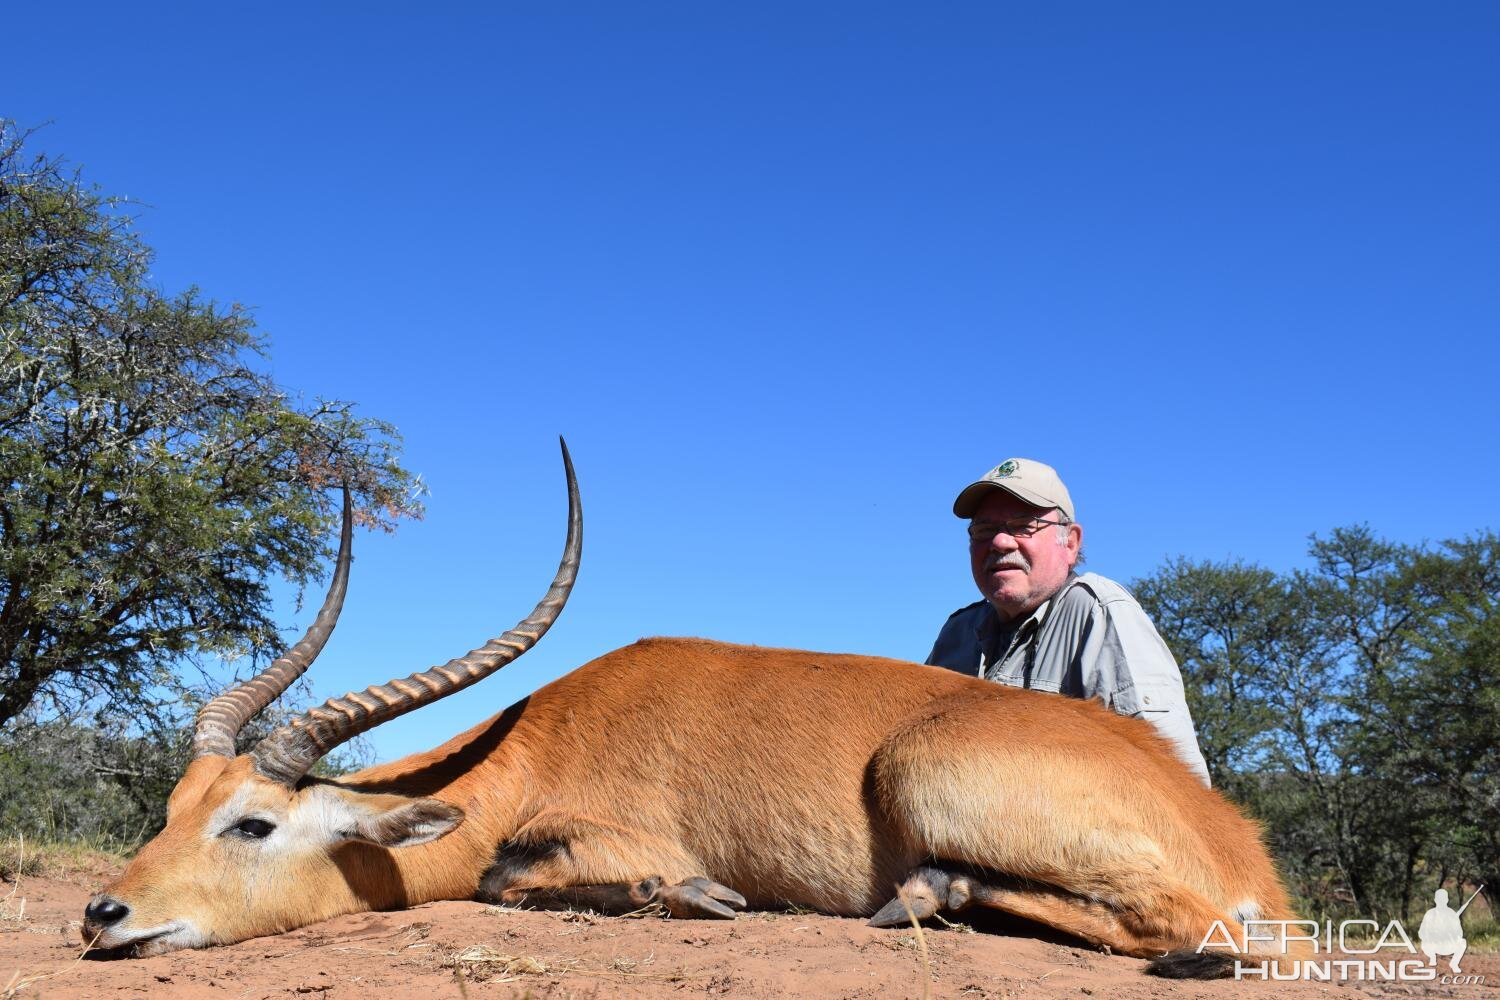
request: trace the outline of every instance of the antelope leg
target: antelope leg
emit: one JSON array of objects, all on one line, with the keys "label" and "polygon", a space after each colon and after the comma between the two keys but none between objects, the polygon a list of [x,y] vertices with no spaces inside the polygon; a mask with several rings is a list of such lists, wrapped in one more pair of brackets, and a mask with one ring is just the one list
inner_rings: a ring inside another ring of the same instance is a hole
[{"label": "antelope leg", "polygon": [[737,892],[701,876],[695,877],[674,885],[665,885],[660,877],[654,876],[640,881],[592,885],[540,888],[509,888],[500,893],[498,899],[502,904],[545,909],[586,909],[612,915],[630,913],[659,902],[673,918],[703,918],[734,919],[736,908],[744,908],[745,900]]}]

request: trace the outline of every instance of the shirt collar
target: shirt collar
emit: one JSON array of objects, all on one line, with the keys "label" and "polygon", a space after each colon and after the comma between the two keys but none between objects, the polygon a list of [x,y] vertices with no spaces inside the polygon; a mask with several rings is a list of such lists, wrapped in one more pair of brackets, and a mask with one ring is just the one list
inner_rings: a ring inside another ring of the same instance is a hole
[{"label": "shirt collar", "polygon": [[1076,573],[1070,572],[1063,585],[1049,598],[1023,618],[1002,622],[992,606],[989,606],[990,613],[983,616],[976,632],[982,641],[1003,633],[1008,632],[1013,635],[1034,630],[1045,618],[1052,603],[1059,599],[1079,577]]}]

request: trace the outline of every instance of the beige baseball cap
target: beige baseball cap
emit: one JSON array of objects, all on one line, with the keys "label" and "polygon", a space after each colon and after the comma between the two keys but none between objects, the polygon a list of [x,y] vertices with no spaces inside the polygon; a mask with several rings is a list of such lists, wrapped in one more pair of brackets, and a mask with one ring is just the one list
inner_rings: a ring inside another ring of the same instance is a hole
[{"label": "beige baseball cap", "polygon": [[989,471],[979,480],[966,487],[958,496],[953,505],[954,515],[966,519],[971,518],[984,497],[994,489],[1002,489],[1026,503],[1043,508],[1058,508],[1069,521],[1075,520],[1073,503],[1067,489],[1055,470],[1050,465],[1024,458],[1012,458],[1004,461]]}]

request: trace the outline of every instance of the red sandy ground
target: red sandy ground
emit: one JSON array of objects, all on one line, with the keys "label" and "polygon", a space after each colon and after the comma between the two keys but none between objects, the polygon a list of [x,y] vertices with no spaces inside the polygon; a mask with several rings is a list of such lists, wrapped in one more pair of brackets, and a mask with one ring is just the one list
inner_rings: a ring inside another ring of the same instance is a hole
[{"label": "red sandy ground", "polygon": [[847,998],[922,997],[925,979],[932,997],[957,998],[1338,997],[1354,998],[1423,995],[1500,998],[1500,956],[1470,956],[1463,972],[1486,976],[1485,985],[1176,983],[1143,976],[1143,961],[1104,954],[1065,942],[1038,940],[1017,929],[926,930],[927,968],[913,932],[868,929],[861,921],[799,913],[747,914],[732,922],[598,917],[582,914],[502,910],[470,902],[443,902],[406,911],[349,915],[276,937],[138,960],[80,961],[77,922],[88,896],[110,873],[96,872],[63,878],[23,878],[18,887],[0,883],[0,901],[15,888],[0,913],[0,997],[132,997],[232,1000],[301,996],[313,1000],[382,1000],[418,996],[426,998],[790,997]]}]

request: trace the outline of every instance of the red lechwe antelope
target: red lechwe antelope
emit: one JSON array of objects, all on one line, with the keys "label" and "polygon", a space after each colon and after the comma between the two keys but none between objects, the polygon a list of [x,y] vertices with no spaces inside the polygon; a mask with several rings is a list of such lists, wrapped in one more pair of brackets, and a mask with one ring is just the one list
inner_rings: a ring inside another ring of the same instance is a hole
[{"label": "red lechwe antelope", "polygon": [[732,917],[739,908],[796,905],[888,925],[975,905],[1019,915],[1128,955],[1151,956],[1195,947],[1218,919],[1238,940],[1244,919],[1294,919],[1255,826],[1195,777],[1148,724],[1088,702],[1003,687],[936,668],[871,657],[740,646],[693,639],[648,639],[601,656],[435,749],[334,780],[307,777],[311,767],[335,746],[396,716],[475,684],[531,647],[560,614],[580,564],[582,520],[576,480],[564,445],[570,512],[564,556],[552,587],[527,619],[466,657],[312,708],[237,757],[235,734],[309,666],[333,630],[345,594],[350,562],[350,500],[346,490],[340,549],[327,600],[304,638],[262,674],[211,701],[197,718],[193,758],[169,800],[167,826],[86,909],[83,936],[96,947],[143,955],[278,933],[340,914],[454,898],[623,913],[657,901],[674,917]]}]

